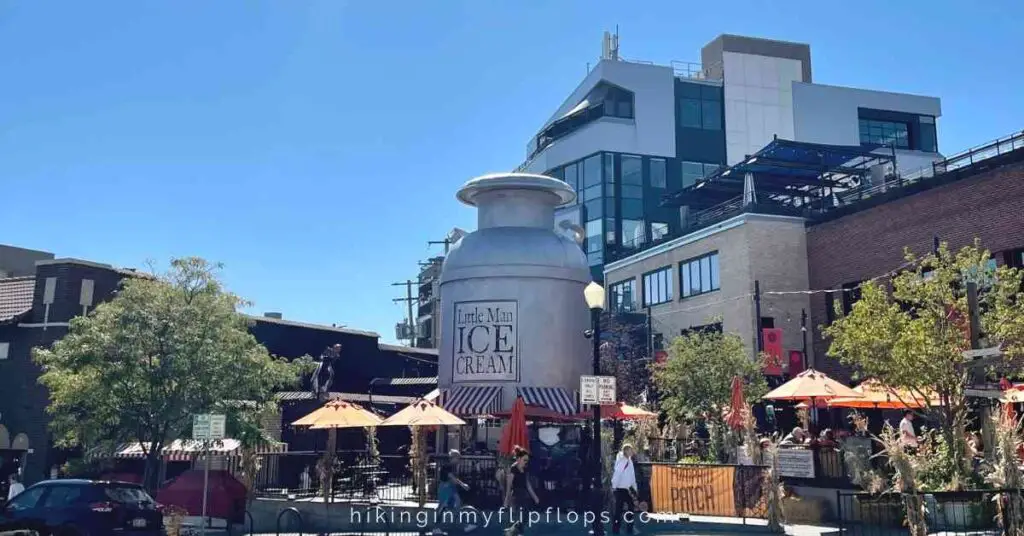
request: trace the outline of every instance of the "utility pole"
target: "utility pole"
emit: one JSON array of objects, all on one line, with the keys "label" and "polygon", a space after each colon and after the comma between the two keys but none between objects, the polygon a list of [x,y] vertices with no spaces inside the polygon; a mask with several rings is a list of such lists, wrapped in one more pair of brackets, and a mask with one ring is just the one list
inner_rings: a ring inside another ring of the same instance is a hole
[{"label": "utility pole", "polygon": [[408,328],[410,331],[409,342],[412,347],[416,347],[416,326],[413,314],[413,305],[414,301],[418,301],[418,298],[413,296],[413,288],[414,282],[411,280],[406,280],[408,281],[392,283],[391,286],[405,286],[407,291],[406,297],[393,299],[393,303],[406,302],[407,308],[407,316]]},{"label": "utility pole", "polygon": [[428,241],[428,245],[439,245],[443,244],[444,248],[444,253],[446,256],[449,252],[450,246],[452,243],[452,239],[451,241],[447,236],[444,240],[440,241]]},{"label": "utility pole", "polygon": [[808,367],[807,344],[807,321],[808,317],[805,309],[801,309],[801,321],[802,343],[802,367],[805,371]]},{"label": "utility pole", "polygon": [[755,320],[754,324],[756,332],[756,352],[755,357],[758,357],[763,350],[763,335],[761,317],[761,298],[759,280],[755,280],[754,283],[754,296],[753,296],[755,308]]}]

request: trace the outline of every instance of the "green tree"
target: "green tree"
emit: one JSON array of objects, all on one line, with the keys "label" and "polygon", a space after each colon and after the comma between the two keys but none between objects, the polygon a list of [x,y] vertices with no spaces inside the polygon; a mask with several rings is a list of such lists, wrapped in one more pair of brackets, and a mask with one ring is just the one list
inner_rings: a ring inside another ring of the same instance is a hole
[{"label": "green tree", "polygon": [[[956,489],[968,481],[969,468],[964,436],[967,414],[966,389],[970,383],[1002,369],[1024,356],[1024,300],[1018,299],[1022,276],[1018,271],[1004,266],[994,270],[988,253],[977,242],[954,253],[943,243],[936,252],[920,257],[906,251],[907,270],[890,278],[890,289],[872,281],[863,285],[861,296],[849,314],[824,327],[824,332],[831,340],[829,354],[856,369],[863,377],[873,377],[892,387],[904,389],[929,402],[923,412],[939,425],[947,449],[948,463],[954,467],[949,487]],[[1003,356],[995,361],[972,361],[962,355],[970,346],[970,319],[967,294],[968,282],[977,285],[981,331],[986,337],[985,345],[1001,345]]]},{"label": "green tree", "polygon": [[197,258],[174,259],[167,274],[127,278],[114,299],[98,306],[91,314],[72,319],[68,335],[49,348],[34,348],[34,358],[43,371],[39,381],[49,390],[52,427],[56,442],[62,446],[110,444],[139,441],[146,456],[145,482],[153,487],[161,448],[189,431],[193,414],[222,410],[250,445],[255,441],[250,434],[262,409],[270,403],[275,390],[297,381],[305,361],[290,362],[275,358],[248,332],[248,320],[236,310],[246,303],[223,288],[217,277],[218,267]]},{"label": "green tree", "polygon": [[745,382],[744,393],[748,403],[756,403],[767,391],[767,385],[758,363],[752,359],[740,338],[733,334],[702,331],[678,337],[672,341],[665,363],[652,365],[654,382],[658,390],[661,408],[671,420],[680,422],[703,419],[710,425],[711,433],[721,437],[724,429],[724,412],[730,402],[732,379],[739,375]]},{"label": "green tree", "polygon": [[649,355],[648,329],[645,323],[630,322],[628,318],[620,314],[604,312],[601,321],[600,366],[603,374],[615,376],[618,400],[631,404],[640,404],[651,385],[651,377],[648,365],[653,356]]}]

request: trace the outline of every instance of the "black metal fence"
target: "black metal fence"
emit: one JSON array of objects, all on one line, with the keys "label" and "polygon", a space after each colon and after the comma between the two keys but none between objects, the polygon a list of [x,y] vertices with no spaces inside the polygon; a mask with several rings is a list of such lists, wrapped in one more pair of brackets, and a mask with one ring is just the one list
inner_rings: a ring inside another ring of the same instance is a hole
[{"label": "black metal fence", "polygon": [[[428,501],[437,501],[437,487],[442,467],[453,463],[446,456],[431,456],[427,463],[426,482],[419,482],[412,470],[412,458],[400,455],[381,455],[375,460],[367,459],[365,452],[340,451],[336,453],[331,493],[332,500],[377,503],[417,502],[422,486]],[[275,471],[260,471],[255,484],[256,496],[282,498],[286,497],[305,498],[324,495],[324,490],[317,468],[323,453],[309,451],[264,454],[264,463],[274,467]],[[469,490],[459,490],[463,502],[478,508],[498,508],[503,504],[504,481],[500,479],[498,458],[492,455],[478,456],[463,455],[452,467],[458,478],[469,486]],[[564,473],[555,473],[539,465],[530,469],[531,482],[543,506],[572,506],[580,500],[585,481],[581,468],[577,467]]]},{"label": "black metal fence", "polygon": [[908,533],[907,508],[917,508],[923,512],[921,519],[925,526],[924,533],[941,533],[949,535],[1010,534],[1009,526],[1024,526],[1024,508],[1020,508],[1021,490],[974,490],[970,491],[925,493],[911,495],[894,493],[878,495],[862,493],[837,492],[837,511],[841,535],[885,536]]}]

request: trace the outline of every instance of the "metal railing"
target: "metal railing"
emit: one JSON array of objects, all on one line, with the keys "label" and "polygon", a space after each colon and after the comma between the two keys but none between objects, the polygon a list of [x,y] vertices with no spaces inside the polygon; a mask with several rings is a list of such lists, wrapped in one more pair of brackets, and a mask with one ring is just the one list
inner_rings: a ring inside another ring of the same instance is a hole
[{"label": "metal railing", "polygon": [[1021,490],[974,490],[970,491],[904,494],[892,493],[878,495],[837,491],[837,513],[840,535],[884,536],[907,533],[907,508],[916,508],[922,511],[921,519],[926,527],[925,533],[941,533],[949,535],[986,534],[1006,534],[1008,526],[1022,523],[1024,519],[1024,508],[1021,508]]},{"label": "metal railing", "polygon": [[890,191],[896,190],[946,174],[1017,150],[1024,149],[1024,131],[1021,131],[960,152],[912,171],[892,175],[880,184],[866,184],[862,187],[850,189],[838,195],[846,203],[858,202]]}]

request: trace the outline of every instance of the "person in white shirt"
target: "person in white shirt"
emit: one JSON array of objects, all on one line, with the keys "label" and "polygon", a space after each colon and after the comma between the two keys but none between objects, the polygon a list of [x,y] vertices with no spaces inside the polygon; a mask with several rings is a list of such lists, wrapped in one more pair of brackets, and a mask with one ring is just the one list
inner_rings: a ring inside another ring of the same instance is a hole
[{"label": "person in white shirt", "polygon": [[9,501],[19,494],[24,491],[25,488],[23,484],[19,482],[18,478],[16,474],[11,474],[9,478],[9,488],[8,492],[7,501]]},{"label": "person in white shirt", "polygon": [[905,449],[917,449],[919,445],[917,436],[913,426],[914,412],[907,410],[899,425],[900,443]]},{"label": "person in white shirt", "polygon": [[[626,512],[632,512],[636,511],[637,483],[633,458],[635,451],[631,444],[624,444],[616,458],[611,483],[614,496],[612,534],[618,534]],[[627,534],[633,534],[633,519],[628,519],[626,525]]]}]

